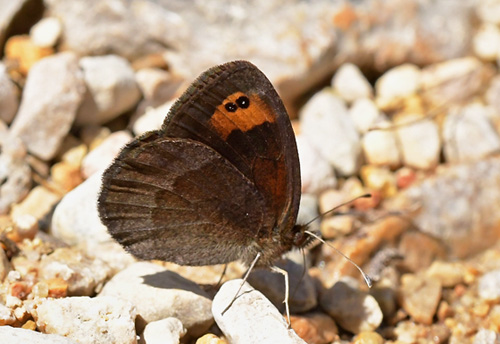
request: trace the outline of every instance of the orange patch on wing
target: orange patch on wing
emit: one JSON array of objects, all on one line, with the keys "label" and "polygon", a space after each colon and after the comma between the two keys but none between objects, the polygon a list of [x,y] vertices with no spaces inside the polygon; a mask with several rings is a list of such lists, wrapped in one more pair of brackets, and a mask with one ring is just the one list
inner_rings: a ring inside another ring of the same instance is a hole
[{"label": "orange patch on wing", "polygon": [[[259,97],[254,94],[245,94],[241,92],[236,92],[227,97],[215,110],[213,115],[210,120],[210,123],[221,136],[226,139],[232,131],[239,130],[243,132],[246,132],[266,122],[274,122],[275,120],[270,107]],[[237,107],[235,112],[228,111],[225,104],[232,103],[237,106],[237,99],[241,97],[248,97],[249,101],[249,106],[246,108]]]}]

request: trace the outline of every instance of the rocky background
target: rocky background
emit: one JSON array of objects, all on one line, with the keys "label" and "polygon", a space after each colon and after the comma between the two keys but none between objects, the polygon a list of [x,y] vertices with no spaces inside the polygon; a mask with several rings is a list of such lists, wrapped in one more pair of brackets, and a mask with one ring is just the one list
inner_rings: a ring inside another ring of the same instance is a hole
[{"label": "rocky background", "polygon": [[[500,72],[500,0],[427,1],[423,0],[293,1],[276,0],[234,1],[135,0],[0,0],[0,343],[266,343],[422,343],[500,343]],[[284,277],[264,270],[253,271],[242,294],[222,317],[221,313],[237,291],[245,266],[230,264],[220,291],[215,287],[224,267],[182,267],[160,262],[137,262],[112,241],[98,218],[95,203],[102,171],[131,137],[159,127],[176,97],[207,67],[235,59],[249,59],[268,75],[287,105],[296,133],[301,163],[303,195],[299,222],[303,223],[364,192],[374,196],[340,208],[336,214],[310,226],[360,265],[376,280],[369,290],[354,267],[327,245],[313,245],[304,257],[293,252],[277,265],[289,271],[291,288],[291,330],[283,316]]]}]

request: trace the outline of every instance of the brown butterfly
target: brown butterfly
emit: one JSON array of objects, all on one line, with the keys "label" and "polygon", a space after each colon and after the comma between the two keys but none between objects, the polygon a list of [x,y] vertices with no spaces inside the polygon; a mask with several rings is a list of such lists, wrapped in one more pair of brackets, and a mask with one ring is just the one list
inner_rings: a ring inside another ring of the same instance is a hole
[{"label": "brown butterfly", "polygon": [[295,225],[301,193],[300,170],[296,144],[290,121],[282,101],[268,79],[257,67],[246,61],[235,61],[208,69],[194,82],[172,107],[160,130],[147,133],[128,144],[105,172],[98,204],[100,217],[112,236],[129,252],[141,259],[158,259],[184,265],[210,265],[240,260],[249,265],[259,256],[258,265],[269,266],[283,254],[295,247],[302,248],[312,239],[304,233],[306,227]]}]

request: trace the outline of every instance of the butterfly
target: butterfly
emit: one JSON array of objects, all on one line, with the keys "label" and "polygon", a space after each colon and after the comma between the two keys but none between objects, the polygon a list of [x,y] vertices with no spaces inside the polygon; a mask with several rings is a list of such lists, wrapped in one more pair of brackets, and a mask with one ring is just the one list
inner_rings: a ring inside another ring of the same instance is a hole
[{"label": "butterfly", "polygon": [[211,68],[201,74],[177,101],[167,115],[161,129],[144,134],[125,146],[104,173],[98,203],[99,216],[112,237],[134,256],[146,260],[156,259],[191,266],[222,264],[237,260],[249,265],[258,257],[258,266],[270,266],[285,253],[292,249],[305,247],[311,238],[305,234],[305,226],[296,225],[301,193],[300,168],[295,138],[289,118],[282,101],[269,80],[256,66],[246,61],[234,61]]}]

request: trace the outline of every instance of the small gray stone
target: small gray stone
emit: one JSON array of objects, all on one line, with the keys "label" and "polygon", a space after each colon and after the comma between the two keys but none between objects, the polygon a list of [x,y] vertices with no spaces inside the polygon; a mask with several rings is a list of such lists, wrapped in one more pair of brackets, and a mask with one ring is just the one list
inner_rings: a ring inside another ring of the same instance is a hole
[{"label": "small gray stone", "polygon": [[[302,344],[306,343],[291,329],[289,329],[286,320],[272,304],[269,300],[264,297],[260,292],[254,289],[247,283],[244,284],[236,298],[234,298],[243,281],[236,279],[224,283],[214,299],[212,310],[217,324],[231,344],[248,344],[277,343],[284,344],[289,343]],[[229,304],[230,306],[224,314],[221,314]]]},{"label": "small gray stone", "polygon": [[70,130],[83,97],[85,90],[83,75],[78,66],[77,57],[74,53],[64,52],[43,59],[32,66],[27,78],[20,107],[11,127],[11,133],[21,138],[25,144],[29,152],[44,160],[50,160],[55,156],[64,138]]},{"label": "small gray stone", "polygon": [[441,140],[437,124],[432,120],[416,115],[406,115],[403,119],[397,122],[398,128],[396,132],[400,144],[403,163],[409,167],[426,170],[435,168],[439,162],[441,150]]},{"label": "small gray stone", "polygon": [[31,187],[32,181],[30,167],[26,161],[26,149],[21,140],[8,132],[4,123],[0,121],[0,210],[0,214],[7,213],[13,204],[19,201],[27,195]]},{"label": "small gray stone", "polygon": [[46,334],[27,329],[20,328],[16,328],[9,326],[0,326],[0,343],[19,344],[24,344],[28,343],[33,344],[74,344],[81,343],[61,335],[53,334]]},{"label": "small gray stone", "polygon": [[302,133],[307,139],[320,153],[341,175],[348,176],[357,172],[360,166],[361,152],[361,147],[359,135],[348,113],[344,102],[333,94],[330,90],[326,89],[314,95],[301,110],[300,117]]},{"label": "small gray stone", "polygon": [[136,312],[135,307],[129,302],[125,300],[113,297],[101,297],[97,298],[81,297],[68,297],[60,299],[41,299],[32,312],[33,317],[37,324],[37,328],[41,331],[45,333],[62,335],[83,344],[104,343],[111,343],[136,344],[136,339],[135,324]]},{"label": "small gray stone", "polygon": [[[308,274],[304,274],[304,266],[297,264],[290,260],[286,259],[278,262],[274,265],[288,272],[289,286],[290,293],[288,301],[291,313],[302,313],[310,310],[317,306],[317,293],[313,282],[311,278]],[[250,274],[247,280],[251,285],[261,292],[282,312],[286,309],[283,302],[285,297],[285,283],[284,276],[280,273],[264,269],[254,269]]]},{"label": "small gray stone", "polygon": [[352,102],[358,99],[373,97],[373,88],[357,66],[350,63],[344,63],[336,72],[332,80],[332,86],[338,95],[347,102]]},{"label": "small gray stone", "polygon": [[102,173],[102,170],[110,165],[114,159],[125,145],[132,140],[132,136],[129,131],[123,130],[112,133],[105,140],[103,140],[101,144],[88,153],[83,160],[81,171],[84,178],[88,178],[95,173],[98,172]]},{"label": "small gray stone", "polygon": [[107,122],[115,118],[126,111],[131,109],[139,101],[141,94],[136,82],[134,73],[130,65],[127,60],[119,56],[113,55],[106,55],[108,56],[85,57],[80,60],[80,65],[83,70],[85,82],[88,89],[83,102],[79,110],[75,121],[77,125],[102,124]]},{"label": "small gray stone", "polygon": [[151,322],[147,324],[143,332],[139,341],[139,344],[179,344],[180,340],[186,333],[182,323],[179,319],[171,317]]},{"label": "small gray stone", "polygon": [[56,207],[52,218],[51,229],[51,234],[69,244],[85,243],[90,246],[96,243],[109,241],[111,238],[106,228],[101,222],[98,215],[97,204],[98,195],[101,185],[101,173],[94,173],[91,177],[74,189],[67,193]]},{"label": "small gray stone", "polygon": [[353,333],[357,334],[364,331],[373,331],[381,324],[383,317],[380,307],[374,297],[365,292],[357,289],[357,282],[350,278],[344,277],[322,295],[320,302],[321,307],[329,314],[333,317],[337,324],[343,328]]},{"label": "small gray stone", "polygon": [[297,135],[296,140],[300,163],[301,175],[301,182],[302,192],[305,193],[316,194],[326,189],[335,187],[337,184],[334,168],[321,156],[319,152],[309,141],[304,135]]},{"label": "small gray stone", "polygon": [[500,151],[500,138],[489,119],[489,112],[494,111],[492,108],[479,104],[470,104],[459,110],[448,114],[444,123],[443,133],[444,145],[444,153],[447,161],[455,163],[458,162],[464,162],[478,160],[492,154]]},{"label": "small gray stone", "polygon": [[174,317],[179,319],[190,334],[194,336],[203,334],[213,323],[213,318],[210,310],[212,302],[204,291],[196,284],[156,264],[145,262],[139,262],[133,264],[113,277],[104,287],[99,296],[115,296],[129,301],[136,306],[138,315],[147,323],[169,317]]},{"label": "small gray stone", "polygon": [[7,72],[4,64],[0,62],[0,120],[8,124],[13,120],[16,113],[19,105],[18,94],[19,93],[15,85],[11,80]]},{"label": "small gray stone", "polygon": [[31,28],[30,33],[30,38],[34,44],[40,47],[51,47],[55,46],[61,35],[62,31],[62,27],[61,23],[59,19],[55,17],[47,17],[42,19]]},{"label": "small gray stone", "polygon": [[478,292],[480,297],[485,300],[490,301],[496,301],[500,300],[500,269],[486,273],[479,279],[478,286]]}]

